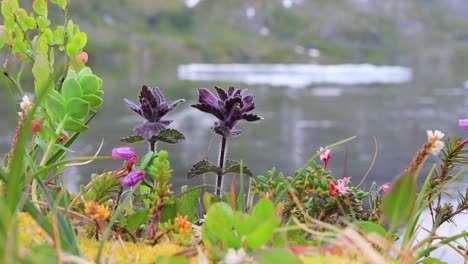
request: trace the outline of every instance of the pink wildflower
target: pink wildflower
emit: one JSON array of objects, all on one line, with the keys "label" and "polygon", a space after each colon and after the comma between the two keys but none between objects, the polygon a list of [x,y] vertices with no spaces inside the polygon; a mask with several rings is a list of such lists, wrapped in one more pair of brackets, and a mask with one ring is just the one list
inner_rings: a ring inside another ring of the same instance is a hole
[{"label": "pink wildflower", "polygon": [[326,170],[328,163],[331,158],[332,157],[331,152],[329,149],[325,149],[321,147],[320,148],[319,152],[320,154],[320,160],[324,161],[324,164],[323,169]]},{"label": "pink wildflower", "polygon": [[141,170],[137,170],[130,173],[124,178],[122,179],[121,184],[122,186],[127,187],[136,185],[139,181],[143,180],[145,175],[145,172]]},{"label": "pink wildflower", "polygon": [[340,194],[347,194],[349,189],[349,187],[347,186],[350,181],[350,178],[352,177],[345,177],[342,179],[338,179],[337,181],[337,185],[335,186],[335,190]]},{"label": "pink wildflower", "polygon": [[459,121],[459,126],[464,129],[467,130],[468,130],[468,119],[462,119],[460,120]]},{"label": "pink wildflower", "polygon": [[129,147],[120,147],[118,148],[114,148],[112,151],[112,156],[115,158],[123,159],[124,160],[128,160],[134,156],[135,156],[135,152],[134,152],[133,148]]},{"label": "pink wildflower", "polygon": [[383,193],[387,193],[390,189],[390,185],[388,184],[383,184],[381,187],[381,189]]}]

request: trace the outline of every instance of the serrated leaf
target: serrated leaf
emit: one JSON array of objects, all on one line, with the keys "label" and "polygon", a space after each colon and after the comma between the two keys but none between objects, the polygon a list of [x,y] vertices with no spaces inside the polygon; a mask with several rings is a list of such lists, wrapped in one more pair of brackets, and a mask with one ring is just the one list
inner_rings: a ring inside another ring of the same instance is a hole
[{"label": "serrated leaf", "polygon": [[241,166],[241,164],[237,161],[231,160],[227,160],[226,163],[226,167],[223,173],[223,174],[230,173],[239,173],[240,175],[241,171],[243,175],[247,175],[251,177],[253,176],[253,174],[249,168],[245,166]]},{"label": "serrated leaf", "polygon": [[156,142],[159,141],[167,143],[174,144],[180,141],[185,139],[185,137],[182,133],[177,130],[173,129],[162,129],[159,133],[151,138],[151,142],[152,141]]},{"label": "serrated leaf", "polygon": [[47,101],[46,110],[48,114],[54,121],[59,122],[64,118],[66,114],[65,105],[60,101],[54,97],[50,95],[47,99]]},{"label": "serrated leaf", "polygon": [[86,94],[95,94],[100,87],[99,88],[99,83],[98,79],[99,79],[96,75],[88,74],[80,77],[79,78],[79,82],[82,88],[83,93]]},{"label": "serrated leaf", "polygon": [[85,101],[89,102],[91,108],[97,108],[101,106],[103,102],[103,99],[98,96],[94,95],[83,95],[82,99],[87,100]]},{"label": "serrated leaf", "polygon": [[75,77],[70,77],[65,79],[62,85],[62,93],[66,100],[68,100],[75,97],[80,98],[83,96],[83,93],[80,85],[78,81]]},{"label": "serrated leaf", "polygon": [[88,127],[79,120],[70,117],[68,118],[67,118],[64,124],[64,129],[74,132],[82,132],[88,129]]},{"label": "serrated leaf", "polygon": [[123,137],[120,141],[122,142],[131,143],[142,141],[144,140],[144,138],[138,135],[134,135],[124,138]]},{"label": "serrated leaf", "polygon": [[71,99],[67,101],[65,108],[69,116],[74,118],[81,119],[85,118],[89,113],[90,108],[90,104],[86,101],[80,98],[71,98]]},{"label": "serrated leaf", "polygon": [[205,159],[205,160],[200,161],[193,165],[193,166],[189,171],[187,174],[188,178],[189,179],[190,179],[198,175],[204,174],[205,173],[212,172],[216,174],[217,175],[221,174],[222,172],[221,168],[217,166],[210,161]]}]

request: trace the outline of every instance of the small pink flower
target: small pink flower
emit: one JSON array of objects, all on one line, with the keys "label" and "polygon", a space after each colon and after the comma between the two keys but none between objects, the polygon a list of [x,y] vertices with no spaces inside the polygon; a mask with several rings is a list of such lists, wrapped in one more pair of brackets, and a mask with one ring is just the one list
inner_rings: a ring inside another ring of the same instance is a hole
[{"label": "small pink flower", "polygon": [[468,130],[468,119],[462,119],[460,120],[459,121],[459,126],[464,129],[467,130]]},{"label": "small pink flower", "polygon": [[143,170],[137,170],[130,173],[124,178],[122,179],[121,184],[122,186],[127,187],[133,186],[137,184],[139,182],[144,179],[145,173]]},{"label": "small pink flower", "polygon": [[338,179],[337,181],[337,185],[335,186],[335,190],[340,194],[347,194],[349,189],[349,187],[347,185],[349,184],[350,180],[351,177],[345,177],[342,179]]},{"label": "small pink flower", "polygon": [[114,148],[112,151],[112,156],[115,158],[123,159],[124,160],[128,160],[134,156],[135,156],[135,152],[134,152],[133,148],[129,147],[120,147],[118,148]]},{"label": "small pink flower", "polygon": [[82,51],[78,53],[77,58],[84,63],[86,63],[88,60],[88,54],[86,52]]},{"label": "small pink flower", "polygon": [[323,169],[326,170],[328,163],[332,156],[331,153],[332,152],[328,149],[324,150],[321,146],[319,152],[320,154],[320,160],[324,161],[324,164]]},{"label": "small pink flower", "polygon": [[387,193],[390,189],[390,185],[388,184],[384,184],[380,187],[383,193]]}]

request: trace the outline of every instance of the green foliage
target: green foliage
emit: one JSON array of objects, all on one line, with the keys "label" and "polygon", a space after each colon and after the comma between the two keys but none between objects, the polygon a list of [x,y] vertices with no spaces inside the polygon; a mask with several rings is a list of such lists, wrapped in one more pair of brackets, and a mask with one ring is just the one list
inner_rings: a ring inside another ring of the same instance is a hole
[{"label": "green foliage", "polygon": [[298,264],[303,263],[298,257],[291,254],[287,249],[283,248],[271,248],[271,249],[260,251],[257,256],[258,263],[262,264],[275,263],[285,263]]},{"label": "green foliage", "polygon": [[236,249],[243,248],[250,250],[258,249],[266,244],[272,239],[274,229],[279,226],[280,220],[275,215],[275,209],[271,201],[262,198],[253,209],[250,215],[238,211],[234,211],[227,203],[219,202],[212,205],[209,209],[206,216],[206,220],[202,228],[202,238],[204,243],[211,248],[222,252],[230,248]]}]

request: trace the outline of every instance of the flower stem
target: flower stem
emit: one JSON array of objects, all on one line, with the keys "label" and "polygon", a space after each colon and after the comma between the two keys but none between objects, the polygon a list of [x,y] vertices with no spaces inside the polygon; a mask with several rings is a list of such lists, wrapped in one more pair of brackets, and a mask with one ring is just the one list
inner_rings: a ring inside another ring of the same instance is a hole
[{"label": "flower stem", "polygon": [[221,198],[222,182],[223,175],[222,171],[224,168],[225,161],[225,157],[227,146],[227,138],[224,136],[223,135],[220,148],[219,161],[218,165],[221,170],[221,174],[220,172],[217,176],[216,186],[217,184],[216,195],[220,196]]},{"label": "flower stem", "polygon": [[[45,151],[40,164],[41,166],[45,166],[48,160],[48,159],[51,154],[54,147],[56,140],[54,136],[49,142],[49,143],[46,150]],[[37,178],[34,178],[32,182],[31,189],[31,198],[33,202],[36,206],[38,206],[37,187]],[[67,120],[68,116],[69,115],[65,115],[65,116],[59,124],[55,132],[56,135],[60,135],[65,125],[65,120]]]}]

